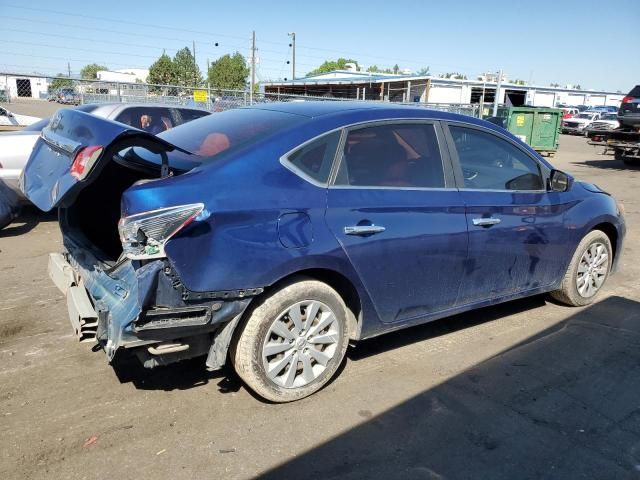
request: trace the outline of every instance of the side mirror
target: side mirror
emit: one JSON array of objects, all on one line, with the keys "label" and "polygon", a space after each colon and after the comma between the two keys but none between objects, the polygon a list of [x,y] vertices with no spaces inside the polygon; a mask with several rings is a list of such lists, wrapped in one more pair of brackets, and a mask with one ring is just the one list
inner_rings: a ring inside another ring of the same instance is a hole
[{"label": "side mirror", "polygon": [[553,169],[551,172],[548,183],[548,190],[552,192],[565,192],[569,190],[571,186],[571,177],[567,174],[561,171]]}]

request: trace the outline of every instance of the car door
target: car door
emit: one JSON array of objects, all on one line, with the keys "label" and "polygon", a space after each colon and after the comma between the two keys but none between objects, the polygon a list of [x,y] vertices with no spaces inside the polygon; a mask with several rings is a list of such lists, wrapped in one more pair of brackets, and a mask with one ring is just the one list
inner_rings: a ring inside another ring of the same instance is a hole
[{"label": "car door", "polygon": [[561,276],[566,254],[565,245],[568,235],[563,223],[563,213],[568,200],[565,193],[550,193],[545,190],[548,168],[511,138],[491,130],[464,124],[449,123],[445,128],[451,151],[457,180],[465,207],[469,236],[468,257],[457,303],[463,305],[546,287],[553,283]]},{"label": "car door", "polygon": [[326,222],[344,250],[371,298],[382,322],[398,322],[409,321],[454,305],[466,258],[467,234],[463,203],[454,183],[448,157],[440,147],[442,132],[438,122],[404,121],[361,125],[347,130],[338,152],[338,165],[328,192]]}]

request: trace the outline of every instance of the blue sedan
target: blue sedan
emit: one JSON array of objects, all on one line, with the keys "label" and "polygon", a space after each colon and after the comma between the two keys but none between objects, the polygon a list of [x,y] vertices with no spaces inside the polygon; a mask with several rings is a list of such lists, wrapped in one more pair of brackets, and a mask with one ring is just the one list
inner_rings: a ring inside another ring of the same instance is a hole
[{"label": "blue sedan", "polygon": [[45,211],[58,208],[65,251],[50,255],[49,275],[66,297],[72,326],[80,340],[100,343],[110,360],[134,354],[148,369],[201,355],[211,371],[230,361],[250,389],[269,401],[288,402],[315,393],[332,378],[343,360],[348,343],[488,305],[547,292],[560,302],[575,306],[590,304],[619,262],[626,226],[616,200],[595,185],[581,182],[556,169],[521,141],[493,124],[465,116],[382,103],[350,102],[302,102],[262,105],[214,114],[155,136],[134,128],[69,109],[59,112],[43,131],[21,178],[22,189],[33,203]]}]

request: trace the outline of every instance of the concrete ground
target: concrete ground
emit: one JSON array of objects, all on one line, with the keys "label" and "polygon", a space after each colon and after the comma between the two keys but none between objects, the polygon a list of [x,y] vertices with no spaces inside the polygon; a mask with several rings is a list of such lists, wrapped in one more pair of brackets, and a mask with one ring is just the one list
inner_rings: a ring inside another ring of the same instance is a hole
[{"label": "concrete ground", "polygon": [[554,164],[613,193],[625,206],[629,229],[620,273],[610,278],[596,304],[585,308],[567,308],[540,296],[461,315],[364,342],[348,351],[348,358],[338,378],[322,391],[302,401],[283,405],[267,404],[248,393],[231,370],[208,374],[199,360],[151,372],[114,373],[102,352],[75,341],[68,323],[65,301],[46,276],[47,253],[62,249],[55,217],[29,214],[0,235],[0,479],[185,478],[392,478],[457,479],[461,478],[522,479],[555,478],[619,479],[640,477],[640,206],[636,189],[640,187],[640,169],[631,169],[586,145],[585,138],[564,136]]}]

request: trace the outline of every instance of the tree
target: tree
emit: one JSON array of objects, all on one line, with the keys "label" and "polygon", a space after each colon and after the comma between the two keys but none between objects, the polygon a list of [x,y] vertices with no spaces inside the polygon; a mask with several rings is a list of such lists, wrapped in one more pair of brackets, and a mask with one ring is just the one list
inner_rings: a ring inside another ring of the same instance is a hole
[{"label": "tree", "polygon": [[173,60],[174,65],[177,77],[177,84],[183,86],[200,86],[203,82],[201,73],[193,55],[188,47],[185,47],[177,52]]},{"label": "tree", "polygon": [[173,85],[177,83],[177,75],[175,65],[169,56],[164,51],[157,61],[152,64],[149,69],[149,73],[147,81],[152,84],[167,85]]},{"label": "tree", "polygon": [[451,72],[447,73],[444,73],[439,75],[440,78],[453,79],[461,79],[466,80],[467,76],[462,74],[458,72]]},{"label": "tree", "polygon": [[582,90],[582,88],[580,84],[578,84],[574,86],[574,89],[577,90]]},{"label": "tree", "polygon": [[430,74],[430,67],[428,66],[426,67],[424,67],[417,71],[416,74],[418,76],[429,76]]},{"label": "tree", "polygon": [[351,63],[355,63],[358,69],[358,61],[351,59],[339,58],[336,60],[328,60],[323,63],[317,68],[307,73],[306,77],[307,76],[313,75],[330,72],[336,70],[342,70],[346,68],[346,64]]},{"label": "tree", "polygon": [[399,68],[398,64],[395,64],[393,68],[393,72],[394,74],[398,74],[400,68]]},{"label": "tree", "polygon": [[213,88],[220,89],[245,89],[247,78],[250,72],[243,55],[236,51],[233,56],[226,54],[211,64],[208,73],[208,79]]},{"label": "tree", "polygon": [[551,83],[550,86],[551,87],[557,88],[561,86],[560,84],[556,83]]},{"label": "tree", "polygon": [[60,88],[69,87],[73,87],[73,81],[69,78],[61,78],[65,76],[61,72],[56,75],[60,78],[54,78],[48,88],[48,92],[52,92]]},{"label": "tree", "polygon": [[526,85],[526,81],[525,81],[521,79],[515,79],[513,83],[517,85]]},{"label": "tree", "polygon": [[373,66],[368,67],[366,71],[372,73],[386,73],[390,74],[394,72],[390,69],[389,68],[385,69],[381,69],[376,65],[371,65]]},{"label": "tree", "polygon": [[97,79],[97,72],[101,70],[108,70],[108,67],[94,63],[84,66],[80,71],[81,79]]}]

